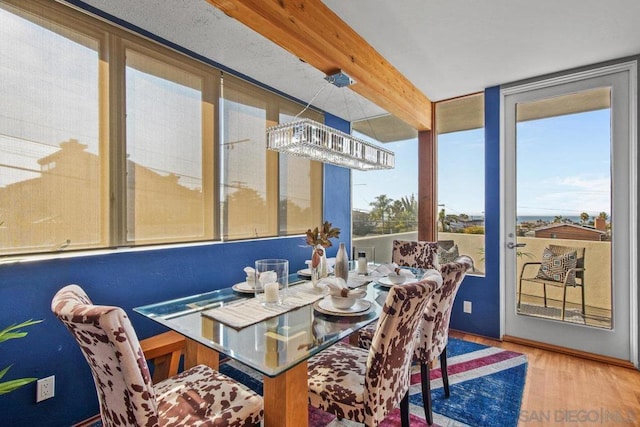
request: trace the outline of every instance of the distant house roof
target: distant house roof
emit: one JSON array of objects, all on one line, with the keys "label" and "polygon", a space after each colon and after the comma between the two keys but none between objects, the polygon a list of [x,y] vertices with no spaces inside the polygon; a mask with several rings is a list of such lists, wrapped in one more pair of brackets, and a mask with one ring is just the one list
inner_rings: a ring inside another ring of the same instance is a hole
[{"label": "distant house roof", "polygon": [[581,240],[601,240],[608,234],[604,231],[598,230],[592,227],[585,226],[567,223],[555,223],[536,228],[533,231],[536,237],[548,237],[552,234],[557,234],[557,236],[552,236],[550,237],[565,238],[571,238]]}]

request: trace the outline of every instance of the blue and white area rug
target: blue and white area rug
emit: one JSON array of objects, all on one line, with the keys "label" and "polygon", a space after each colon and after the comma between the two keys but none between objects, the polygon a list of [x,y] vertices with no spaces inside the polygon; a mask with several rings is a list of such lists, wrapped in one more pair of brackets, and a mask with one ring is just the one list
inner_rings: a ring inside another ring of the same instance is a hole
[{"label": "blue and white area rug", "polygon": [[[451,338],[447,347],[451,396],[445,399],[440,370],[438,366],[431,370],[432,401],[434,416],[434,426],[465,426],[500,427],[517,426],[524,387],[527,367],[527,358],[523,354]],[[414,366],[410,396],[411,427],[429,426],[425,420],[422,402],[419,367]],[[261,377],[238,363],[232,361],[221,365],[220,371],[246,384],[261,395],[262,391]],[[310,427],[353,427],[362,425],[345,420],[339,421],[332,415],[310,407],[309,423]],[[386,418],[381,427],[401,426],[399,410],[395,410]]]}]

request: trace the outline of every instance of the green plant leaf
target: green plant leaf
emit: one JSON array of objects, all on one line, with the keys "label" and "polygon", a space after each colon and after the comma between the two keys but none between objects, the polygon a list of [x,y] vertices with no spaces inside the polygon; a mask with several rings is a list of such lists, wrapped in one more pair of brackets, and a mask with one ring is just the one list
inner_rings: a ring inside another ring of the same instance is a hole
[{"label": "green plant leaf", "polygon": [[26,321],[19,324],[14,324],[0,331],[0,342],[6,341],[10,339],[14,339],[21,338],[27,335],[27,332],[20,331],[19,329],[25,327],[33,325],[42,322],[42,320],[34,320],[30,319]]},{"label": "green plant leaf", "polygon": [[13,365],[10,365],[8,366],[1,371],[0,372],[0,379],[4,378],[3,377],[8,371],[11,367]]},{"label": "green plant leaf", "polygon": [[38,378],[23,378],[21,379],[17,379],[4,382],[0,383],[0,395],[8,393],[18,388],[35,381]]},{"label": "green plant leaf", "polygon": [[[19,329],[26,327],[42,322],[42,320],[36,320],[30,319],[19,324],[14,324],[0,331],[0,343],[12,339],[22,338],[28,334]],[[32,382],[38,378],[21,378],[17,379],[11,380],[0,383],[0,395],[5,394]],[[0,371],[0,378],[1,380],[13,365],[10,365]]]}]

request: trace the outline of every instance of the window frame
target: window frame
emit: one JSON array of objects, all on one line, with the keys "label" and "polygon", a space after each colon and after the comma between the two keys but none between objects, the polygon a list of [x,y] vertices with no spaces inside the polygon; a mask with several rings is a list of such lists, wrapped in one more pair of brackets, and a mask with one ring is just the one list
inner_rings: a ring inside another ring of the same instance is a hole
[{"label": "window frame", "polygon": [[[117,128],[116,134],[121,135],[120,143],[112,153],[111,169],[119,172],[111,175],[111,185],[121,197],[112,198],[114,219],[118,227],[114,242],[121,246],[135,246],[220,240],[219,227],[219,214],[216,208],[219,198],[219,178],[215,172],[218,168],[219,162],[217,146],[219,148],[219,132],[216,132],[218,121],[218,106],[220,98],[220,80],[222,73],[218,70],[203,65],[196,61],[170,51],[158,51],[158,46],[142,40],[123,39],[114,48],[111,55],[117,58],[117,68],[111,76],[124,83],[110,81],[110,85],[117,92],[110,122]],[[180,239],[165,238],[160,244],[157,239],[144,239],[132,241],[127,238],[128,223],[127,218],[127,157],[126,118],[127,114],[126,103],[126,50],[135,51],[138,55],[143,55],[201,78],[203,83],[202,94],[202,182],[203,194],[205,201],[203,217],[210,219],[204,222],[204,232],[200,238]]]},{"label": "window frame", "polygon": [[[0,261],[3,257],[56,255],[62,253],[102,251],[122,247],[160,247],[178,244],[213,243],[223,241],[221,225],[222,218],[221,207],[223,203],[220,187],[222,181],[220,151],[222,137],[220,124],[223,100],[221,91],[222,71],[207,59],[197,58],[177,48],[173,48],[80,9],[57,3],[40,0],[25,2],[18,0],[3,0],[11,14],[17,10],[19,16],[28,15],[35,24],[45,26],[50,22],[97,40],[99,45],[98,86],[98,138],[100,162],[100,241],[97,245],[52,249],[41,246],[22,252],[11,250],[0,254]],[[203,190],[205,194],[205,232],[201,239],[168,239],[148,241],[127,241],[127,182],[126,115],[126,64],[125,53],[128,48],[202,77],[203,133]],[[248,82],[238,77],[225,74],[225,78],[231,78],[245,85],[255,86],[268,99],[269,110],[265,127],[276,124],[282,107],[302,111],[305,107],[289,98]],[[275,189],[277,196],[269,209],[273,209],[275,233],[271,238],[301,234],[297,231],[281,233],[279,225],[279,213],[280,190],[278,152],[267,152],[271,167],[275,168],[274,182],[269,185]],[[320,182],[310,184],[311,197],[319,201],[319,211],[311,214],[310,223],[317,218],[322,219],[324,185],[323,180],[323,166],[319,165],[322,170]],[[324,114],[311,108],[304,116],[313,116],[322,122]]]},{"label": "window frame", "polygon": [[[451,99],[440,101],[435,104],[435,118],[433,128],[433,134],[436,148],[435,163],[440,166],[439,155],[440,135],[476,130],[485,129],[485,117],[484,92],[479,92]],[[486,248],[486,239],[484,239],[480,250],[482,259],[478,259],[478,254],[461,251],[460,255],[470,255],[474,260],[474,268],[466,274],[481,276],[486,276],[484,252]],[[436,204],[437,208],[434,227],[434,241],[440,241],[440,233],[445,233],[444,229],[440,232],[440,207],[446,205],[440,203],[440,181],[436,170],[435,183]],[[482,157],[482,177],[486,180],[484,157]],[[483,192],[483,205],[486,206],[486,196]],[[483,146],[486,146],[486,138],[483,138]],[[486,227],[484,231],[482,235],[486,237]],[[474,104],[480,107],[480,109],[474,108]],[[455,245],[459,244],[454,237]],[[484,192],[485,187],[483,182],[482,188]],[[487,216],[483,215],[483,221]],[[470,234],[460,233],[466,236]]]}]

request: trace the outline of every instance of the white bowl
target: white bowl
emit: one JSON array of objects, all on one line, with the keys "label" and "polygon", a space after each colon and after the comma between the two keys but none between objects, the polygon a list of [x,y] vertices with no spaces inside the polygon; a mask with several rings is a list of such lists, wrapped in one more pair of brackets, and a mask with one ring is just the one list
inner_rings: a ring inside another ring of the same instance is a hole
[{"label": "white bowl", "polygon": [[389,281],[395,285],[397,285],[401,284],[405,282],[406,278],[404,275],[402,275],[395,273],[389,273],[388,276]]},{"label": "white bowl", "polygon": [[349,296],[345,297],[334,295],[330,295],[331,302],[334,307],[340,309],[347,309],[352,307],[355,303],[357,299],[353,296]]}]

